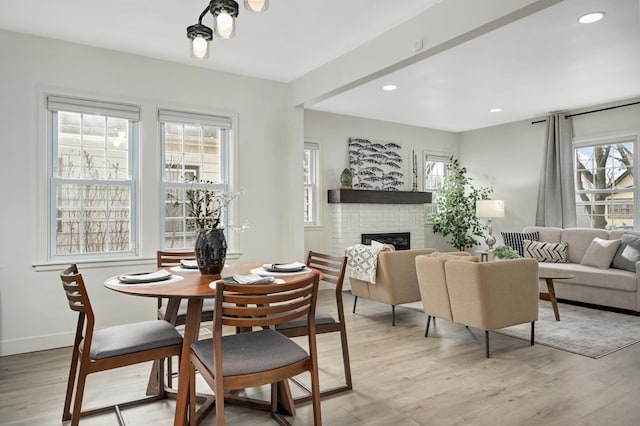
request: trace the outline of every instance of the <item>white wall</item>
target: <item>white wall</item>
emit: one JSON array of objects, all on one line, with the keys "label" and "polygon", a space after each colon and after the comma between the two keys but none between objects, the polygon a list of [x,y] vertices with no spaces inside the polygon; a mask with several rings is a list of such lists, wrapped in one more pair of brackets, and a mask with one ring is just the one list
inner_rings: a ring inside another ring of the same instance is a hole
[{"label": "white wall", "polygon": [[[535,224],[535,218],[540,171],[542,167],[546,134],[546,123],[530,124],[542,118],[540,118],[466,132],[459,134],[461,164],[466,166],[478,186],[494,186],[493,199],[505,199],[505,218],[493,220],[493,229],[498,241],[497,246],[502,244],[500,232],[519,231],[525,226]],[[571,117],[574,138],[582,139],[640,132],[640,104],[639,105]],[[585,111],[595,110],[611,105],[598,105],[583,109]],[[628,102],[638,101],[633,99]]]},{"label": "white wall", "polygon": [[[320,204],[321,226],[305,229],[305,249],[329,253],[333,250],[330,240],[333,228],[330,222],[329,206],[327,200],[327,190],[340,188],[340,174],[348,164],[347,144],[350,137],[359,137],[382,141],[392,141],[401,144],[403,153],[405,170],[405,190],[411,190],[411,177],[410,158],[412,149],[418,155],[418,169],[423,150],[458,155],[457,136],[453,133],[393,123],[309,110],[304,110],[304,132],[305,140],[320,143],[320,172],[321,200]],[[418,184],[419,190],[423,189],[423,173],[419,170]]]},{"label": "white wall", "polygon": [[298,191],[273,191],[277,188],[289,188],[291,182],[301,181],[302,169],[302,114],[289,107],[288,87],[281,84],[104,50],[9,32],[0,32],[0,94],[1,145],[5,156],[0,172],[4,206],[0,211],[0,221],[3,225],[0,252],[0,355],[43,349],[70,344],[75,317],[68,308],[57,275],[64,265],[53,265],[45,272],[36,272],[33,265],[46,261],[42,253],[46,250],[46,228],[37,218],[46,216],[46,189],[42,171],[45,164],[44,110],[43,93],[53,93],[132,103],[142,108],[141,136],[141,241],[139,262],[132,264],[79,266],[88,284],[99,326],[103,326],[153,318],[155,301],[118,294],[102,287],[106,277],[156,264],[153,258],[160,244],[158,218],[160,157],[156,119],[156,107],[167,107],[210,113],[226,113],[238,116],[238,186],[246,192],[237,202],[241,221],[248,220],[252,228],[240,236],[241,261],[303,260],[302,196],[301,182]]}]

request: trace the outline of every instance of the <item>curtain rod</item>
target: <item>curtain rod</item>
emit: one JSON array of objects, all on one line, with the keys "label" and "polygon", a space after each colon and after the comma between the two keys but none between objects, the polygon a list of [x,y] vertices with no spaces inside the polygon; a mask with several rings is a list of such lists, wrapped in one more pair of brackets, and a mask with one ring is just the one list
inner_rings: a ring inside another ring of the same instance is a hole
[{"label": "curtain rod", "polygon": [[[609,110],[616,109],[622,107],[630,106],[640,104],[640,101],[636,101],[638,102],[634,102],[620,105],[603,108],[594,110],[571,114],[565,116],[565,120],[571,117],[583,115]],[[543,120],[532,121],[531,124],[535,124],[544,122],[548,121],[545,119],[541,119]]]}]

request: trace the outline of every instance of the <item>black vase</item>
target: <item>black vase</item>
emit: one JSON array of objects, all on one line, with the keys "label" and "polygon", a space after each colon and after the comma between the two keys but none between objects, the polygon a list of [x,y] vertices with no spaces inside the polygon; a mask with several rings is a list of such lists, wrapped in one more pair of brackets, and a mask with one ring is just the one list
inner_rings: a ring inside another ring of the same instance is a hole
[{"label": "black vase", "polygon": [[204,275],[219,275],[223,268],[225,263],[227,244],[223,229],[213,229],[211,230],[199,230],[194,249],[199,271]]}]

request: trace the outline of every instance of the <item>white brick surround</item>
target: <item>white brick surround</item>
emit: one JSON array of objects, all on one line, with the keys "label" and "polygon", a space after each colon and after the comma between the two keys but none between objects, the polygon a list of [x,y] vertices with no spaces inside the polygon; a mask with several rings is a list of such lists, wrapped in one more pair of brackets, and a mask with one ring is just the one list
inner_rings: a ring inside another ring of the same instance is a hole
[{"label": "white brick surround", "polygon": [[337,255],[344,255],[344,248],[361,242],[361,233],[377,233],[410,232],[411,248],[424,248],[425,240],[425,209],[424,204],[371,204],[349,203],[330,203],[332,227],[332,252]]}]

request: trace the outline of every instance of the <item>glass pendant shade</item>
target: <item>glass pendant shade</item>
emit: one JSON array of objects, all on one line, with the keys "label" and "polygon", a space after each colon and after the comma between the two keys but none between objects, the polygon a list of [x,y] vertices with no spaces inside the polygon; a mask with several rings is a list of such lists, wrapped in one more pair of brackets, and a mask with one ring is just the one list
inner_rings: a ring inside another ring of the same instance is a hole
[{"label": "glass pendant shade", "polygon": [[244,0],[244,5],[246,9],[255,12],[263,12],[267,10],[269,6],[269,1],[267,0]]},{"label": "glass pendant shade", "polygon": [[235,17],[227,12],[223,12],[214,17],[214,30],[216,35],[221,38],[226,39],[232,39],[235,35]]},{"label": "glass pendant shade", "polygon": [[209,44],[208,40],[201,36],[196,36],[191,42],[191,54],[194,58],[202,60],[208,59],[209,55]]}]

